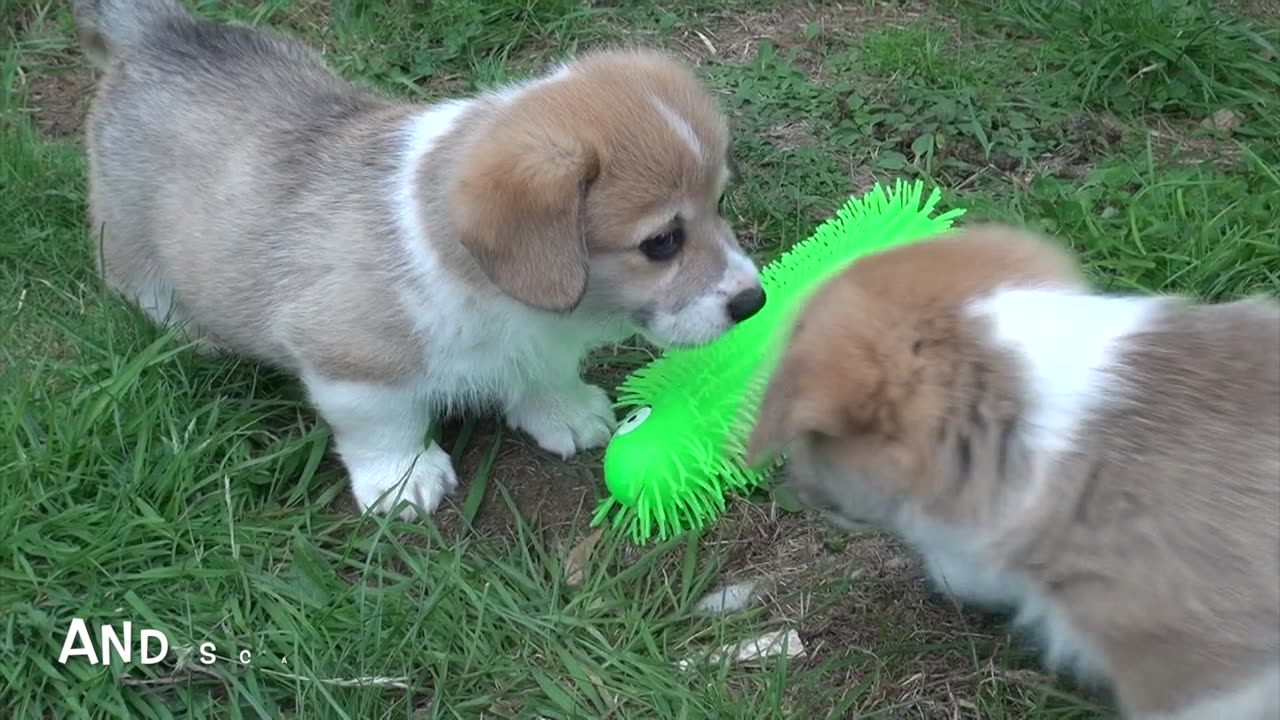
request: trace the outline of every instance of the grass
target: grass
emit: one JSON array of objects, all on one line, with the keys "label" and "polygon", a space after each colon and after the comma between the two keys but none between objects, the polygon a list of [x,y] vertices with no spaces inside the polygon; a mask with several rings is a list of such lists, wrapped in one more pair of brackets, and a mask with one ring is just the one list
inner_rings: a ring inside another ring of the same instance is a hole
[{"label": "grass", "polygon": [[[1106,700],[1040,673],[1027,644],[991,621],[948,609],[924,593],[908,555],[879,536],[841,537],[763,497],[744,502],[708,533],[641,550],[601,540],[577,582],[569,582],[598,485],[598,457],[553,463],[483,417],[445,432],[469,484],[437,522],[410,524],[353,516],[326,435],[290,380],[235,360],[207,360],[152,328],[100,286],[85,229],[83,163],[75,129],[87,81],[63,4],[16,0],[2,5],[13,18],[0,61],[0,563],[0,703],[5,717],[885,717],[1084,718],[1106,713]],[[1083,0],[821,3],[583,3],[573,0],[413,2],[198,3],[202,10],[299,33],[322,47],[344,74],[391,93],[433,98],[519,77],[558,55],[603,43],[652,42],[690,54],[731,113],[742,178],[727,209],[762,262],[802,237],[848,195],[894,177],[922,177],[943,187],[946,204],[1048,230],[1078,250],[1098,284],[1123,292],[1182,292],[1213,301],[1280,290],[1280,97],[1276,25],[1199,0],[1100,3]],[[57,663],[69,622],[75,617],[164,629],[171,645],[163,662]],[[807,656],[749,665],[677,662],[768,630],[798,628]],[[726,579],[762,579],[763,600],[745,611],[716,618],[694,612],[697,600]],[[597,371],[613,378],[643,361],[642,350],[624,349],[603,354]],[[216,663],[200,662],[205,642],[216,646]],[[1201,127],[1217,113],[1226,130]]]}]

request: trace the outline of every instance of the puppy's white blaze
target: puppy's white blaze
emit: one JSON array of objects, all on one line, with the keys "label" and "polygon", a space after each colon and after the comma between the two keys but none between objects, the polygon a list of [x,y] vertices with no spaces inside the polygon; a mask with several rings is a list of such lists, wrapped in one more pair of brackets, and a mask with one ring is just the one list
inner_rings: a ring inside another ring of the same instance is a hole
[{"label": "puppy's white blaze", "polygon": [[[1079,428],[1087,416],[1116,391],[1121,380],[1114,372],[1124,340],[1145,327],[1162,300],[1156,298],[1106,297],[1059,289],[1002,289],[973,303],[970,312],[991,322],[994,342],[1017,357],[1028,380],[1028,428],[1023,438],[1039,459],[1048,462],[1072,446]],[[1043,472],[1036,472],[1024,501],[1033,506],[1045,491]]]},{"label": "puppy's white blaze", "polygon": [[692,153],[695,159],[702,161],[703,157],[703,150],[701,142],[691,126],[680,114],[660,99],[656,97],[651,97],[651,102],[665,119],[672,130],[685,144]]},{"label": "puppy's white blaze", "polygon": [[728,311],[728,303],[732,297],[749,288],[759,284],[759,272],[748,256],[736,247],[725,243],[726,265],[720,279],[711,291],[704,294],[674,313],[658,315],[644,333],[650,340],[662,346],[672,343],[690,344],[709,342],[733,326]]},{"label": "puppy's white blaze", "polygon": [[756,266],[746,254],[729,243],[725,243],[725,250],[727,261],[725,272],[716,292],[731,297],[754,286],[759,284],[759,272]]}]

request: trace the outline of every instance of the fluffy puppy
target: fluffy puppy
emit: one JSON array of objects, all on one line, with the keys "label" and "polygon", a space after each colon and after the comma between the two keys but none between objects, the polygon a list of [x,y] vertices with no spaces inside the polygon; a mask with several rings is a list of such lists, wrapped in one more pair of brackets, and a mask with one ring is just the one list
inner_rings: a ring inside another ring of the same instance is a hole
[{"label": "fluffy puppy", "polygon": [[730,176],[726,120],[688,68],[654,51],[599,52],[568,63],[543,78],[425,107],[374,94],[340,79],[307,46],[263,31],[196,18],[175,0],[78,0],[74,6],[83,46],[105,69],[87,124],[91,226],[107,281],[158,322],[175,324],[208,351],[229,351],[283,368],[300,378],[333,434],[360,508],[428,514],[457,481],[449,456],[434,443],[424,445],[431,417],[489,404],[548,451],[564,456],[605,443],[617,422],[605,391],[582,382],[579,365],[590,348],[638,333],[661,345],[705,343],[756,312],[765,301],[757,271],[717,208]]},{"label": "fluffy puppy", "polygon": [[788,482],[801,502],[841,522],[871,522],[915,546],[937,588],[980,607],[1009,609],[1042,637],[1050,665],[1072,669],[1112,687],[1127,718],[1276,720],[1280,708],[1280,304],[1263,298],[1203,306],[1173,297],[1104,296],[1088,289],[1070,258],[1048,240],[1006,227],[977,226],[857,261],[819,290],[801,312],[766,391],[747,451],[754,460],[788,449]]}]

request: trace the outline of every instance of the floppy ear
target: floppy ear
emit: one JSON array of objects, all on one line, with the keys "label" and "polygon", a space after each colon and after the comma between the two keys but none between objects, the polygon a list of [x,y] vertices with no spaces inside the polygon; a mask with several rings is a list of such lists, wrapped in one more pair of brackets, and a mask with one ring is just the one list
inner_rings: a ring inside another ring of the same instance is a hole
[{"label": "floppy ear", "polygon": [[510,296],[533,307],[556,312],[572,311],[586,292],[588,266],[585,230],[585,195],[598,170],[597,154],[569,132],[509,116],[502,119],[496,132],[476,140],[476,146],[462,159],[461,176],[454,187],[451,205],[463,246],[470,252],[489,279]]},{"label": "floppy ear", "polygon": [[749,465],[756,466],[775,455],[789,444],[794,437],[793,424],[790,420],[792,403],[796,393],[797,380],[788,374],[785,367],[780,365],[769,380],[749,438],[746,447],[746,460]]},{"label": "floppy ear", "polygon": [[[901,401],[899,376],[909,364],[909,358],[901,348],[907,337],[883,320],[867,321],[868,316],[890,317],[891,309],[855,294],[852,298],[865,306],[863,310],[841,311],[840,321],[824,319],[816,324],[822,331],[795,334],[767,385],[753,431],[747,443],[747,459],[752,465],[781,450],[801,435],[817,435],[833,438],[868,432],[890,433],[895,431],[897,406]],[[863,330],[858,332],[843,323],[863,322]]]},{"label": "floppy ear", "polygon": [[778,453],[800,435],[814,432],[833,436],[840,434],[845,423],[839,399],[830,392],[823,392],[820,381],[796,352],[792,351],[787,353],[772,374],[767,385],[746,450],[746,460],[753,466]]}]

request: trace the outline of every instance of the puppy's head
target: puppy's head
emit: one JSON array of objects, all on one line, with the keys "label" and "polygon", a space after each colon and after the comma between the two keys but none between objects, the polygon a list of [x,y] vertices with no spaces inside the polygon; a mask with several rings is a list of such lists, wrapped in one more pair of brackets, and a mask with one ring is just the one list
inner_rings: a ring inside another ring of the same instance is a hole
[{"label": "puppy's head", "polygon": [[623,319],[660,345],[705,343],[758,311],[765,301],[756,267],[741,248],[718,206],[731,176],[727,126],[723,115],[688,68],[654,51],[596,53],[566,65],[557,74],[522,89],[489,118],[464,155],[450,203],[463,243],[502,291],[531,306],[558,312],[574,310]]},{"label": "puppy's head", "polygon": [[984,447],[968,445],[960,458],[951,452],[969,424],[1013,412],[1017,381],[985,342],[983,333],[964,311],[968,304],[998,287],[1083,286],[1075,263],[1057,246],[1024,232],[991,225],[977,226],[923,242],[902,246],[859,260],[817,290],[798,316],[781,359],[771,376],[747,448],[752,463],[782,450],[788,452],[788,484],[802,503],[825,512],[833,521],[882,522],[905,504],[923,508],[945,490],[951,472],[982,470]]}]

